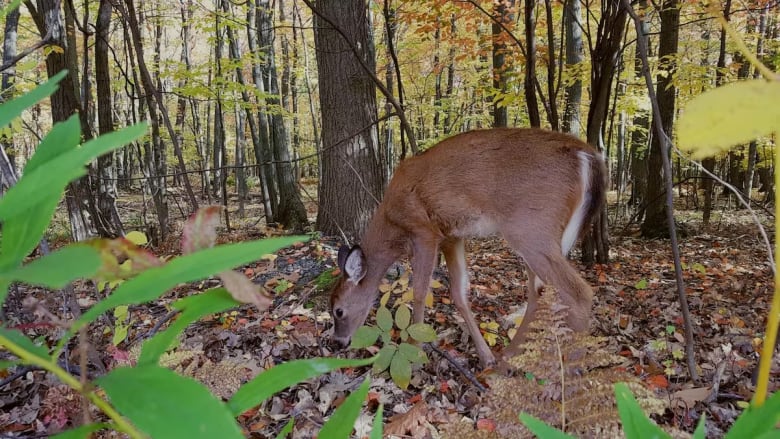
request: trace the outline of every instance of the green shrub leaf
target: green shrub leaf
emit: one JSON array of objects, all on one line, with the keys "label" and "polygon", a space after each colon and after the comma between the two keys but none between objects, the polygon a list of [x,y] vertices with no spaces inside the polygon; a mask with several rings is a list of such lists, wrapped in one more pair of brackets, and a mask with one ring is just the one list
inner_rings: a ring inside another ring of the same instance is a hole
[{"label": "green shrub leaf", "polygon": [[411,313],[408,306],[401,304],[396,311],[395,318],[395,322],[397,327],[402,330],[406,329],[409,325],[411,320]]},{"label": "green shrub leaf", "polygon": [[409,361],[414,364],[425,364],[428,360],[427,354],[419,347],[408,343],[401,343],[398,348],[399,354],[401,355]]},{"label": "green shrub leaf", "polygon": [[379,373],[389,368],[391,362],[397,351],[397,346],[393,344],[389,344],[381,348],[376,357],[376,361],[374,363],[372,368],[375,373]]},{"label": "green shrub leaf", "polygon": [[0,276],[12,280],[54,289],[60,289],[75,279],[89,277],[97,271],[101,263],[100,255],[92,248],[81,245],[69,245],[33,261],[29,264]]},{"label": "green shrub leaf", "polygon": [[560,430],[548,425],[540,419],[525,413],[520,413],[519,418],[527,428],[539,438],[544,439],[576,439],[573,437]]},{"label": "green shrub leaf", "polygon": [[181,376],[168,369],[154,365],[145,365],[136,367],[124,367],[115,369],[97,380],[97,384],[105,390],[113,405],[137,427],[152,437],[170,439],[217,438],[243,438],[241,431],[227,407],[208,391],[204,385],[190,378]]},{"label": "green shrub leaf", "polygon": [[639,439],[670,438],[670,436],[648,418],[639,405],[628,387],[625,383],[616,383],[614,389],[618,410],[626,437],[634,439]]},{"label": "green shrub leaf", "polygon": [[418,324],[413,324],[408,327],[407,330],[410,336],[415,340],[421,342],[432,342],[437,339],[437,335],[433,327],[428,324],[422,323],[416,323]]},{"label": "green shrub leaf", "polygon": [[393,380],[401,389],[406,390],[411,380],[411,363],[403,355],[394,355],[390,364],[390,374]]},{"label": "green shrub leaf", "polygon": [[287,437],[293,431],[295,418],[293,416],[287,423],[283,428],[276,437],[276,439],[283,439]]},{"label": "green shrub leaf", "polygon": [[390,311],[384,306],[378,308],[376,315],[377,324],[380,329],[385,332],[391,332],[393,325],[393,318]]},{"label": "green shrub leaf", "polygon": [[678,147],[691,152],[694,158],[699,159],[712,156],[735,145],[748,142],[762,136],[767,136],[779,129],[780,113],[780,81],[749,80],[731,83],[708,91],[694,98],[686,105],[677,125]]},{"label": "green shrub leaf", "polygon": [[380,404],[375,415],[374,420],[372,425],[372,429],[370,439],[383,439],[383,404]]},{"label": "green shrub leaf", "polygon": [[375,327],[365,326],[360,326],[356,331],[352,338],[350,347],[354,349],[358,349],[365,348],[374,344],[377,340],[380,334],[380,329]]},{"label": "green shrub leaf", "polygon": [[351,393],[346,399],[334,412],[319,432],[318,437],[322,438],[345,439],[350,438],[356,420],[360,414],[361,409],[370,388],[370,379],[367,377],[357,391]]},{"label": "green shrub leaf", "polygon": [[258,405],[277,392],[307,379],[344,367],[356,367],[368,365],[375,362],[375,358],[351,360],[334,358],[323,358],[291,361],[273,367],[263,372],[242,386],[226,404],[235,417],[249,409]]},{"label": "green shrub leaf", "polygon": [[138,304],[155,299],[168,290],[179,284],[198,280],[249,262],[257,259],[259,255],[270,253],[299,241],[306,240],[306,236],[293,236],[219,246],[176,258],[163,266],[152,268],[123,283],[107,298],[86,311],[70,331],[68,335],[72,335],[78,328],[92,321],[105,311],[120,305]]},{"label": "green shrub leaf", "polygon": [[725,437],[725,439],[748,438],[762,438],[768,433],[772,432],[774,435],[765,437],[778,437],[780,432],[774,428],[780,420],[780,392],[776,392],[769,397],[761,407],[757,408],[751,404],[737,419]]},{"label": "green shrub leaf", "polygon": [[53,94],[57,90],[57,85],[66,75],[68,71],[64,70],[51,77],[48,81],[29,92],[24,94],[9,102],[0,105],[0,127],[4,127],[8,125],[26,109],[32,106],[38,102]]},{"label": "green shrub leaf", "polygon": [[82,425],[82,426],[54,435],[49,439],[89,439],[92,433],[102,430],[111,428],[110,424],[102,423],[94,423],[92,424]]},{"label": "green shrub leaf", "polygon": [[207,315],[217,313],[238,306],[238,302],[234,300],[228,291],[223,288],[215,288],[204,293],[184,298],[173,303],[173,308],[183,311],[169,327],[144,343],[138,362],[140,364],[157,364],[160,357],[171,345],[178,335],[182,333],[187,326]]},{"label": "green shrub leaf", "polygon": [[[7,339],[12,343],[20,347],[30,353],[44,359],[49,359],[49,353],[47,348],[37,345],[22,333],[17,330],[8,329],[4,327],[0,327],[0,336],[1,336]],[[0,343],[0,345],[5,345],[5,343]]]}]

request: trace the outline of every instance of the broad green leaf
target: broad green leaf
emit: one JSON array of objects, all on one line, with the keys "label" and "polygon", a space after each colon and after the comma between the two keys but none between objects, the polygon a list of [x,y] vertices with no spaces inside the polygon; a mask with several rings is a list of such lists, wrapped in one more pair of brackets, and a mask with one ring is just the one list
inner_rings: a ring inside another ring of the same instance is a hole
[{"label": "broad green leaf", "polygon": [[284,439],[293,431],[295,418],[293,417],[292,417],[283,428],[276,437],[276,439]]},{"label": "broad green leaf", "polygon": [[328,420],[323,426],[318,435],[321,438],[346,439],[350,438],[356,420],[360,414],[361,409],[370,388],[370,378],[367,377],[357,391],[351,393],[347,398],[334,412]]},{"label": "broad green leaf", "polygon": [[0,12],[0,20],[4,20],[8,13],[9,13],[13,10],[19,7],[22,1],[20,0],[14,0],[8,5],[2,8]]},{"label": "broad green leaf", "polygon": [[614,389],[618,410],[626,437],[634,439],[646,439],[669,438],[671,437],[648,418],[639,405],[628,387],[625,383],[615,383]]},{"label": "broad green leaf", "polygon": [[[31,208],[49,198],[53,188],[63,188],[72,180],[86,173],[84,166],[92,160],[103,154],[118,148],[142,136],[146,131],[146,123],[141,123],[121,130],[105,134],[84,144],[80,147],[59,155],[58,159],[49,162],[46,166],[40,166],[26,175],[0,199],[0,220],[4,221],[15,216],[26,216]],[[41,187],[51,188],[46,191],[40,191]]]},{"label": "broad green leaf", "polygon": [[142,349],[138,364],[156,364],[163,353],[170,347],[172,343],[186,328],[190,324],[207,315],[217,313],[239,305],[224,288],[215,288],[204,293],[184,298],[174,302],[172,306],[182,312],[169,327],[144,343]]},{"label": "broad green leaf", "polygon": [[9,124],[25,110],[54,93],[57,88],[57,84],[66,76],[67,72],[64,70],[51,77],[48,81],[29,92],[9,102],[0,105],[0,128]]},{"label": "broad green leaf", "polygon": [[[535,417],[525,413],[520,413],[519,418],[526,427],[539,438],[546,439],[575,439],[575,437],[567,434],[560,430],[548,425],[543,421]],[[634,439],[632,436],[625,436]]]},{"label": "broad green leaf", "polygon": [[428,324],[422,323],[416,323],[418,324],[413,324],[408,327],[407,330],[410,336],[415,340],[419,342],[432,342],[437,339],[437,335],[433,327]]},{"label": "broad green leaf", "polygon": [[[45,137],[41,141],[37,147],[35,153],[25,165],[24,168],[23,176],[29,174],[47,164],[52,163],[59,157],[64,154],[77,148],[81,141],[80,117],[76,114],[62,122],[56,123]],[[52,188],[40,188],[53,193],[59,194],[61,192]]]},{"label": "broad green leaf", "polygon": [[726,435],[724,439],[751,438],[759,438],[771,432],[777,437],[780,432],[774,428],[780,420],[780,392],[774,392],[764,403],[761,407],[757,408],[751,404],[737,419]]},{"label": "broad green leaf", "polygon": [[125,235],[125,239],[129,241],[138,246],[147,244],[148,240],[147,236],[142,232],[138,231],[131,231]]},{"label": "broad green leaf", "polygon": [[427,362],[428,358],[426,354],[420,347],[407,343],[401,343],[398,348],[398,353],[409,361],[414,364],[423,364]]},{"label": "broad green leaf", "polygon": [[397,327],[402,330],[406,329],[409,325],[411,320],[411,313],[409,307],[405,304],[400,304],[395,314],[395,322]]},{"label": "broad green leaf", "polygon": [[257,259],[258,255],[270,253],[299,241],[306,240],[306,236],[292,236],[219,246],[176,258],[164,266],[152,268],[125,282],[116,289],[114,293],[85,312],[69,331],[68,335],[72,334],[82,326],[92,321],[105,311],[120,305],[138,304],[155,299],[168,290],[179,284],[198,280],[249,262]]},{"label": "broad green leaf", "polygon": [[104,389],[112,404],[137,427],[151,437],[171,439],[180,438],[185,439],[202,438],[207,439],[218,438],[244,438],[235,420],[225,405],[220,401],[202,384],[191,378],[181,376],[168,369],[154,365],[145,365],[136,367],[125,367],[114,369],[106,375],[97,379],[97,384]]},{"label": "broad green leaf", "polygon": [[81,245],[69,245],[33,261],[25,266],[1,275],[3,278],[21,282],[32,285],[37,285],[55,289],[62,288],[75,279],[89,277],[95,273],[101,264],[100,256],[94,249]]},{"label": "broad green leaf", "polygon": [[735,145],[748,142],[762,136],[768,136],[780,129],[780,89],[780,81],[749,80],[731,83],[705,92],[690,101],[686,106],[677,124],[677,135],[679,148],[690,151],[694,158],[699,159],[712,156],[726,150]]},{"label": "broad green leaf", "polygon": [[350,347],[354,349],[358,349],[367,347],[373,345],[377,340],[380,334],[380,329],[375,327],[366,326],[362,326],[357,329],[355,333],[352,337]]},{"label": "broad green leaf", "polygon": [[642,279],[640,279],[634,286],[635,289],[639,290],[643,290],[647,288],[648,286],[648,280],[644,278]]},{"label": "broad green leaf", "polygon": [[391,331],[393,326],[393,318],[389,310],[385,307],[379,307],[377,311],[376,316],[377,324],[382,331],[387,332]]},{"label": "broad green leaf", "polygon": [[5,340],[0,340],[0,346],[4,346],[10,349],[6,341],[6,339],[11,343],[38,357],[45,359],[49,359],[49,353],[47,348],[37,345],[31,340],[19,331],[8,329],[4,327],[0,327],[0,336]]},{"label": "broad green leaf", "polygon": [[373,365],[372,369],[375,373],[379,373],[389,368],[391,362],[397,351],[397,346],[393,344],[386,345],[377,353],[376,360]]},{"label": "broad green leaf", "polygon": [[370,439],[383,439],[383,404],[380,404],[375,415],[374,420],[372,425],[372,429]]},{"label": "broad green leaf", "polygon": [[400,389],[406,390],[411,380],[411,363],[402,355],[394,355],[390,364],[390,376]]},{"label": "broad green leaf", "polygon": [[69,430],[62,432],[51,437],[50,439],[90,439],[92,433],[102,430],[111,428],[111,425],[106,423],[94,423],[85,425]]},{"label": "broad green leaf", "polygon": [[0,271],[18,267],[26,256],[39,244],[59,203],[61,192],[51,197],[32,207],[28,211],[28,216],[11,218],[3,222],[3,234],[0,246]]},{"label": "broad green leaf", "polygon": [[375,356],[374,358],[351,360],[332,358],[320,358],[304,360],[296,360],[277,365],[263,372],[242,386],[226,404],[235,417],[258,405],[277,392],[300,382],[329,372],[336,369],[346,367],[356,367],[368,365],[375,361]]}]

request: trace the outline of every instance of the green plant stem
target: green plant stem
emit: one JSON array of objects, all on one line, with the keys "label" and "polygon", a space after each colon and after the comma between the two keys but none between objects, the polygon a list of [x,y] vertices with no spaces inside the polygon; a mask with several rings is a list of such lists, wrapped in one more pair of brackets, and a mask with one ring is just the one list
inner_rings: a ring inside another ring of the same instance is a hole
[{"label": "green plant stem", "polygon": [[[771,362],[777,338],[778,325],[780,324],[780,291],[778,288],[780,285],[780,272],[775,268],[774,277],[774,291],[772,303],[768,318],[765,336],[762,348],[759,366],[759,371],[756,390],[753,400],[753,404],[757,407],[762,406],[766,398],[768,386]],[[775,201],[775,226],[776,234],[780,227],[780,204]],[[775,261],[780,255],[780,240],[775,236]],[[780,185],[780,172],[775,172],[775,191]],[[780,150],[776,149],[775,154],[775,164],[780,160]],[[780,137],[780,128],[775,135]]]},{"label": "green plant stem", "polygon": [[0,345],[4,346],[12,353],[21,359],[23,363],[40,367],[45,370],[52,373],[59,378],[62,382],[86,397],[105,414],[114,421],[114,428],[118,431],[126,434],[134,439],[143,439],[147,437],[121,416],[108,402],[100,397],[94,391],[87,391],[80,381],[75,378],[55,363],[46,358],[43,358],[31,353],[0,334]]}]

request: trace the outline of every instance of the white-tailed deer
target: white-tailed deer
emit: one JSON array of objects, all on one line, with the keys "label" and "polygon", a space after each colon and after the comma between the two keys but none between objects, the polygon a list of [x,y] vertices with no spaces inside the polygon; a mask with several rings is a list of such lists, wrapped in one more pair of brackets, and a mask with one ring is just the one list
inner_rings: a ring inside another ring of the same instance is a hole
[{"label": "white-tailed deer", "polygon": [[483,366],[495,365],[495,358],[481,334],[468,301],[469,286],[464,247],[464,238],[500,234],[525,261],[529,269],[529,290],[526,316],[506,354],[515,353],[522,334],[533,317],[540,288],[545,284],[556,286],[569,310],[569,325],[576,331],[587,331],[593,296],[591,288],[565,258],[583,228],[601,208],[605,196],[606,172],[601,154],[585,143],[569,135],[537,129],[491,129],[464,133],[446,139],[420,155],[403,161],[395,172],[382,201],[370,222],[359,246],[339,249],[338,264],[343,274],[331,293],[332,314],[335,322],[334,340],[346,346],[356,329],[364,322],[378,295],[378,286],[392,263],[405,255],[412,255],[414,303],[414,323],[423,322],[425,300],[439,249],[444,254],[449,273],[451,297],[465,320]]}]

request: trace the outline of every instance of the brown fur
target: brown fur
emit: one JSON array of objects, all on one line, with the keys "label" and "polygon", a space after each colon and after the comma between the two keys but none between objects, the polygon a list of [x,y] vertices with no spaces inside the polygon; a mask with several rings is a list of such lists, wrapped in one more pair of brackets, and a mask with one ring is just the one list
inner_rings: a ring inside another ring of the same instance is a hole
[{"label": "brown fur", "polygon": [[[342,317],[335,317],[335,339],[345,344],[366,317],[377,296],[377,286],[391,264],[404,255],[413,255],[414,320],[421,323],[424,313],[424,302],[435,260],[440,248],[444,254],[450,271],[453,299],[466,321],[482,362],[487,365],[494,361],[492,354],[482,338],[466,299],[468,287],[463,249],[464,238],[492,233],[500,233],[530,266],[529,303],[527,315],[520,332],[533,317],[537,292],[532,285],[536,276],[558,288],[570,308],[570,323],[575,330],[587,331],[593,292],[565,259],[561,247],[561,238],[583,195],[579,153],[583,152],[588,156],[591,176],[587,183],[584,224],[588,224],[604,203],[606,172],[600,154],[587,144],[569,135],[537,129],[492,129],[464,133],[444,140],[419,156],[408,159],[399,165],[357,251],[349,253],[365,270],[351,279],[348,272],[337,284],[332,293],[331,305]],[[510,350],[514,349],[520,337],[516,337]]]}]

